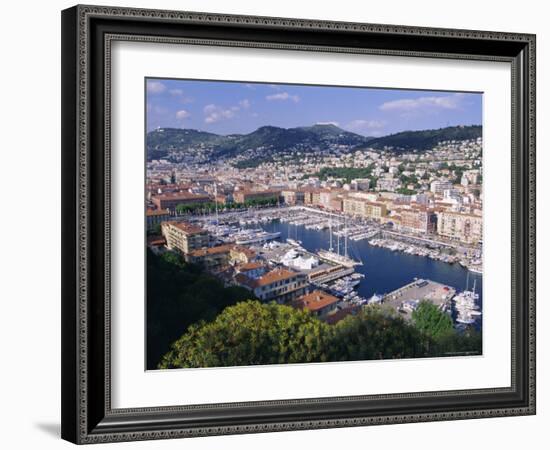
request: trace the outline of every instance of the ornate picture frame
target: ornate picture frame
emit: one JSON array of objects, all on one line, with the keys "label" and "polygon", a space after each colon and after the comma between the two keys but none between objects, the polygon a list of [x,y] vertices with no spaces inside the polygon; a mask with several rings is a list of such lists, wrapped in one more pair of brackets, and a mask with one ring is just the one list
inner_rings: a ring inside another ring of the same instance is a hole
[{"label": "ornate picture frame", "polygon": [[[62,438],[78,444],[338,427],[478,418],[535,414],[535,35],[524,34],[244,16],[79,5],[62,11]],[[153,42],[160,45],[183,43],[197,45],[362,54],[457,60],[500,61],[511,64],[512,208],[511,212],[512,236],[511,386],[480,389],[294,399],[283,400],[118,409],[112,407],[111,396],[112,389],[111,322],[111,166],[111,45],[116,41]]]}]

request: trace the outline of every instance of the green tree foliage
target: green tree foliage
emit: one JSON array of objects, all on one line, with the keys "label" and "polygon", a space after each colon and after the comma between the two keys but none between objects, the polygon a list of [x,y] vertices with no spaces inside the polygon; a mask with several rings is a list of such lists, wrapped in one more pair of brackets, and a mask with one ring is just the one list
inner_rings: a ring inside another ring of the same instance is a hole
[{"label": "green tree foliage", "polygon": [[384,308],[371,306],[354,316],[350,316],[331,327],[307,312],[274,303],[264,304],[254,301],[247,301],[225,309],[212,323],[202,322],[194,325],[172,345],[172,350],[162,358],[159,368],[232,366],[245,365],[294,363],[380,359],[428,356],[428,339],[414,327]]},{"label": "green tree foliage", "polygon": [[482,338],[481,333],[470,327],[463,332],[458,332],[454,330],[449,330],[440,334],[435,340],[432,345],[431,352],[432,356],[444,356],[463,355],[467,354],[474,355],[480,355],[482,352]]},{"label": "green tree foliage", "polygon": [[415,327],[422,333],[431,338],[436,339],[453,330],[453,325],[451,317],[447,314],[439,310],[439,308],[429,301],[421,301],[416,309],[412,312],[412,319]]},{"label": "green tree foliage", "polygon": [[388,309],[375,306],[369,306],[355,316],[349,316],[335,325],[330,347],[330,361],[337,361],[381,359],[407,358],[427,356],[425,342],[418,330],[407,323]]},{"label": "green tree foliage", "polygon": [[[275,206],[278,202],[278,197],[270,197],[272,198],[254,199],[247,200],[245,203],[236,203],[236,202],[224,204],[218,204],[218,211],[229,210],[234,210],[245,209],[251,207],[253,208]],[[215,202],[202,202],[200,203],[192,203],[180,204],[176,206],[176,211],[180,214],[197,214],[201,213],[205,214],[209,214],[214,212],[216,208]]]},{"label": "green tree foliage", "polygon": [[147,230],[147,235],[152,236],[158,236],[162,234],[161,225],[160,223],[155,223],[151,228]]},{"label": "green tree foliage", "polygon": [[162,355],[168,351],[171,343],[184,333],[190,325],[201,320],[212,320],[226,307],[254,296],[248,291],[239,287],[232,287],[226,288],[219,280],[203,271],[201,267],[186,263],[178,254],[171,252],[166,252],[160,257],[148,250],[147,257],[147,367],[151,369],[156,367]]},{"label": "green tree foliage", "polygon": [[399,188],[395,191],[399,194],[404,195],[415,195],[417,191],[406,188],[401,187],[403,188]]},{"label": "green tree foliage", "polygon": [[212,367],[316,362],[451,356],[459,354],[481,354],[481,335],[472,328],[463,333],[455,331],[449,317],[427,302],[421,304],[413,321],[406,321],[390,308],[382,306],[367,306],[355,315],[351,315],[334,325],[329,325],[307,312],[276,303],[264,304],[257,301],[245,301],[226,308],[210,322],[202,320],[192,325],[172,345],[170,350],[160,361],[158,368]]},{"label": "green tree foliage", "polygon": [[394,134],[373,139],[368,142],[366,146],[380,149],[388,146],[394,148],[394,151],[403,150],[429,150],[436,146],[439,142],[451,140],[458,140],[475,139],[481,136],[482,128],[479,124],[470,126],[456,126],[430,130],[410,131],[405,131]]},{"label": "green tree foliage", "polygon": [[212,323],[201,323],[191,326],[186,334],[174,343],[170,352],[164,356],[159,366],[161,368],[230,366],[287,363],[327,361],[326,349],[330,334],[328,325],[316,319],[307,312],[274,303],[264,304],[249,300],[227,308]]}]

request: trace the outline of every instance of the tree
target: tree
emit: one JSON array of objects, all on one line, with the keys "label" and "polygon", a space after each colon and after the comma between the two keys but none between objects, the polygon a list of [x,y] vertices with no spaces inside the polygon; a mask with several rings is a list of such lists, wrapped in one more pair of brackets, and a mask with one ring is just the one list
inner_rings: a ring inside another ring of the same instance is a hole
[{"label": "tree", "polygon": [[412,314],[412,320],[414,325],[421,333],[430,338],[436,339],[444,334],[448,333],[453,330],[453,325],[451,317],[447,314],[439,310],[439,308],[431,302],[426,300],[422,300]]},{"label": "tree", "polygon": [[151,369],[155,368],[163,355],[170,349],[170,344],[183,334],[191,324],[204,320],[208,321],[212,320],[226,307],[255,296],[247,290],[238,286],[224,287],[223,283],[213,276],[207,273],[198,265],[186,263],[180,255],[174,252],[165,252],[161,257],[148,250],[147,255],[147,367]]},{"label": "tree", "polygon": [[330,339],[330,330],[328,325],[318,320],[308,312],[275,303],[263,304],[257,301],[246,301],[227,308],[210,323],[202,322],[191,326],[186,333],[173,344],[171,351],[162,358],[159,368],[212,367],[269,364],[317,362],[327,360],[326,350]]},{"label": "tree", "polygon": [[449,356],[469,354],[472,355],[478,355],[482,354],[482,334],[471,327],[463,332],[458,332],[454,329],[440,334],[434,343],[431,352],[433,356]]},{"label": "tree", "polygon": [[417,330],[395,314],[392,310],[377,306],[368,306],[355,316],[349,316],[335,325],[330,350],[331,361],[384,359],[420,357],[426,356],[425,341]]}]

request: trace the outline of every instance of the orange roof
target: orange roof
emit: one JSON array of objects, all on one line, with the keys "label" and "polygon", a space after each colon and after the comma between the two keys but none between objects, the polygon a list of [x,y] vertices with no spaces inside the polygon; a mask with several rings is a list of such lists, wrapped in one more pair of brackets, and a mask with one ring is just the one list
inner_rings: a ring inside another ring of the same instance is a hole
[{"label": "orange roof", "polygon": [[271,271],[265,274],[257,280],[258,286],[265,286],[276,282],[295,277],[298,273],[285,269],[279,268]]},{"label": "orange roof", "polygon": [[153,216],[168,215],[170,214],[169,210],[165,209],[157,210],[148,209],[146,212],[146,215],[149,216]]},{"label": "orange roof", "polygon": [[162,236],[149,236],[147,239],[147,243],[148,245],[157,246],[163,245],[167,242],[166,241]]},{"label": "orange roof", "polygon": [[304,295],[299,298],[295,301],[296,306],[300,307],[305,308],[311,311],[316,311],[325,307],[332,304],[336,303],[340,300],[336,297],[319,290],[315,290],[309,294]]},{"label": "orange roof", "polygon": [[238,284],[249,288],[252,289],[256,288],[258,286],[257,281],[249,277],[242,273],[240,273],[235,276],[235,280]]},{"label": "orange roof", "polygon": [[233,250],[237,252],[242,253],[248,257],[254,257],[256,254],[256,252],[246,247],[235,245],[233,248]]},{"label": "orange roof", "polygon": [[239,270],[242,271],[246,271],[258,269],[264,267],[264,264],[260,262],[248,262],[250,263],[246,263],[239,266]]},{"label": "orange roof", "polygon": [[180,200],[201,199],[207,199],[211,198],[207,195],[201,194],[195,194],[187,192],[167,192],[167,193],[156,195],[152,197],[163,200]]},{"label": "orange roof", "polygon": [[229,244],[223,244],[225,245],[220,245],[218,246],[195,250],[189,253],[191,256],[198,257],[202,256],[218,254],[229,253],[230,251],[233,247],[233,245]]},{"label": "orange roof", "polygon": [[201,228],[197,226],[184,222],[169,221],[167,222],[163,222],[179,229],[187,234],[196,234],[204,232],[205,231]]}]

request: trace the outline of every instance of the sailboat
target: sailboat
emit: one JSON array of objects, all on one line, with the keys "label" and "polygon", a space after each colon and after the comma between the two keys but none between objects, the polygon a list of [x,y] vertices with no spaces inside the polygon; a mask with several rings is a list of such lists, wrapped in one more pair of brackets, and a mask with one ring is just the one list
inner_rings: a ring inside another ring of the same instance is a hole
[{"label": "sailboat", "polygon": [[454,297],[454,305],[457,312],[456,323],[464,325],[470,325],[475,323],[482,313],[478,304],[479,294],[476,293],[476,279],[474,279],[473,289],[468,291],[469,279],[469,274],[467,274],[466,290]]},{"label": "sailboat", "polygon": [[334,252],[332,245],[332,223],[331,218],[329,223],[330,245],[328,250],[323,249],[318,251],[317,254],[321,259],[341,265],[347,267],[353,267],[358,265],[362,265],[362,262],[355,260],[348,255],[348,239],[346,221],[346,216],[344,216],[344,224],[345,228],[344,241],[344,253],[342,256],[340,253],[340,237],[338,234],[337,248],[337,252]]},{"label": "sailboat", "polygon": [[[286,239],[287,243],[295,247],[301,247],[302,241],[298,240],[298,229],[296,225],[295,227],[295,239],[293,239],[289,237]],[[288,227],[287,235],[290,236],[290,224],[289,222]]]}]

